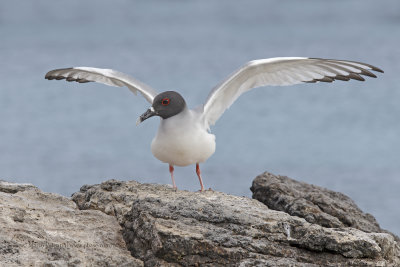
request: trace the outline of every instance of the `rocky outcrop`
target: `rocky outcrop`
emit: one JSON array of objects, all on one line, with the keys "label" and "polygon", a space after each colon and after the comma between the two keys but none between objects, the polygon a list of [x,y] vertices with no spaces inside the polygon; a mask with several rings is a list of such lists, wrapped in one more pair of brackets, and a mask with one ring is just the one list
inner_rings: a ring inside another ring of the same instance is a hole
[{"label": "rocky outcrop", "polygon": [[123,182],[114,180],[110,180],[98,185],[82,187],[80,192],[74,194],[73,199],[81,209],[90,209],[99,210],[109,215],[116,216],[123,229],[123,235],[128,248],[134,257],[143,260],[146,266],[317,266],[395,266],[400,264],[399,247],[393,236],[387,233],[369,232],[350,227],[341,227],[331,228],[322,226],[316,223],[311,223],[300,217],[291,215],[286,212],[273,210],[255,199],[234,196],[212,191],[200,192],[176,191],[166,185],[141,184],[134,181]]},{"label": "rocky outcrop", "polygon": [[256,178],[252,187],[254,196],[266,204],[257,200],[212,191],[200,192],[176,191],[167,185],[143,184],[133,181],[110,180],[97,185],[85,185],[71,199],[53,194],[45,193],[30,185],[0,182],[0,266],[29,266],[35,264],[41,266],[231,266],[400,266],[400,248],[393,235],[382,230],[371,215],[365,214],[346,196],[328,190],[297,182],[288,178],[265,173]]},{"label": "rocky outcrop", "polygon": [[29,184],[17,184],[0,181],[0,266],[143,266],[143,262],[131,256],[122,237],[122,229],[115,218],[97,210],[79,210],[71,199],[54,194],[41,192],[38,188]]},{"label": "rocky outcrop", "polygon": [[[285,176],[280,176],[265,172],[254,179],[251,189],[253,193],[253,198],[259,200],[271,209],[283,211],[291,215],[300,217],[311,223],[320,225],[329,228],[344,228],[349,227],[358,229],[368,233],[391,233],[380,228],[375,218],[370,214],[362,212],[354,202],[354,201],[344,194],[313,185],[291,179]],[[398,243],[400,238],[392,234]]]}]

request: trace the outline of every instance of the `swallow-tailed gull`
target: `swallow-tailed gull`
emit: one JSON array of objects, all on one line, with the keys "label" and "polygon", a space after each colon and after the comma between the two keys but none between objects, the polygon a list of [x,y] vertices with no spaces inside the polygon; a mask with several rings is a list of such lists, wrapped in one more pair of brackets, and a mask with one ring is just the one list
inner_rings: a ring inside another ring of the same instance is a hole
[{"label": "swallow-tailed gull", "polygon": [[361,75],[377,78],[371,71],[384,72],[380,69],[368,64],[353,61],[299,57],[281,57],[277,58],[262,59],[250,61],[234,72],[213,89],[209,94],[204,104],[194,109],[189,109],[183,97],[175,91],[167,91],[158,94],[153,88],[123,73],[113,70],[88,67],[77,67],[51,70],[44,77],[50,80],[59,80],[64,79],[81,83],[96,82],[119,87],[126,86],[134,93],[140,92],[152,106],[138,118],[137,124],[153,116],[161,117],[159,128],[151,144],[151,150],[154,156],[161,161],[169,164],[169,169],[174,189],[177,189],[174,178],[174,166],[184,166],[196,164],[196,171],[202,191],[204,190],[199,164],[207,160],[215,151],[215,136],[210,133],[210,128],[241,94],[253,88],[264,86],[285,86],[303,83],[330,82],[337,80],[347,81],[351,79],[365,81]]}]

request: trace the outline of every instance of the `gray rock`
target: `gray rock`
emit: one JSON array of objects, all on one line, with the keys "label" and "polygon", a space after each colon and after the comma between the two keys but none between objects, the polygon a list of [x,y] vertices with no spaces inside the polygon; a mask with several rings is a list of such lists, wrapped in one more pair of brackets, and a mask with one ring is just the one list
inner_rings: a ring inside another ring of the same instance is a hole
[{"label": "gray rock", "polygon": [[94,210],[80,211],[71,199],[54,194],[43,192],[31,184],[17,184],[0,181],[0,266],[143,266],[143,262],[131,256],[121,235],[121,227],[113,216],[106,215],[102,212]]},{"label": "gray rock", "polygon": [[370,214],[362,212],[354,202],[346,195],[320,187],[291,179],[285,176],[280,176],[265,172],[254,179],[251,189],[253,193],[253,198],[259,200],[271,209],[276,210],[283,211],[291,215],[300,217],[311,223],[330,228],[337,228],[350,227],[358,229],[368,233],[389,233],[395,238],[397,242],[400,242],[400,238],[387,231],[380,228],[375,218]]},{"label": "gray rock", "polygon": [[[393,236],[388,233],[374,233],[373,221],[368,231],[342,226],[341,220],[330,214],[315,217],[325,219],[324,225],[308,221],[297,216],[293,216],[286,212],[273,210],[256,200],[212,191],[200,192],[176,191],[166,185],[143,184],[133,181],[125,182],[110,180],[99,185],[83,186],[79,192],[75,193],[72,197],[80,209],[98,210],[116,217],[123,230],[123,234],[127,247],[133,256],[143,261],[146,266],[355,266],[400,266],[400,249]],[[354,224],[365,226],[369,221],[367,216],[362,223]],[[329,224],[329,217],[336,221],[332,225]],[[352,201],[344,197],[343,201]],[[301,205],[297,205],[302,213]]]}]

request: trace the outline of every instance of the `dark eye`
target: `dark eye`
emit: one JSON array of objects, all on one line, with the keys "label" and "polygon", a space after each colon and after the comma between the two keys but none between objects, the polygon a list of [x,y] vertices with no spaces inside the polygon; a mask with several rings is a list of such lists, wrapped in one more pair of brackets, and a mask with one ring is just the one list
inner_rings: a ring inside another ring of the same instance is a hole
[{"label": "dark eye", "polygon": [[165,98],[163,99],[162,99],[161,103],[164,107],[165,106],[169,105],[170,101],[170,99],[169,98]]}]

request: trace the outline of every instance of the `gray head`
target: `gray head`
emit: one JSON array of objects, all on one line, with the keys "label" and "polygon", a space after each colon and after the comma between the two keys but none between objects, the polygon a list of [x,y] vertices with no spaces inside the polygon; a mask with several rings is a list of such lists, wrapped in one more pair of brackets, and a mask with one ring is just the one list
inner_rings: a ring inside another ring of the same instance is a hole
[{"label": "gray head", "polygon": [[153,116],[159,116],[164,119],[167,119],[173,116],[178,114],[186,108],[186,103],[182,96],[178,93],[174,91],[167,91],[162,93],[161,93],[156,96],[153,101],[152,107],[150,108],[138,118],[137,123],[138,124],[147,119]]}]

